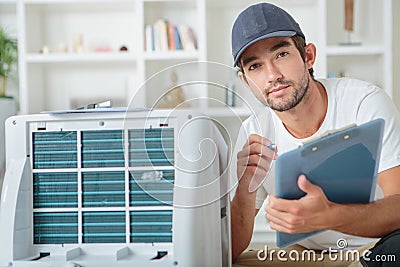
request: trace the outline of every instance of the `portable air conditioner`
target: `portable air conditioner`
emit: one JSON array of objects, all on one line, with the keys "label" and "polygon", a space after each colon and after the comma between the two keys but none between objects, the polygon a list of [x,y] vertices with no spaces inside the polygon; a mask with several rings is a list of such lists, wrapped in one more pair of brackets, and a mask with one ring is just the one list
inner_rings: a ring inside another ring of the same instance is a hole
[{"label": "portable air conditioner", "polygon": [[227,161],[227,154],[225,142],[212,120],[188,110],[172,111],[149,111],[127,112],[112,109],[108,112],[93,111],[78,113],[58,113],[15,116],[6,120],[6,156],[7,168],[2,189],[0,211],[0,267],[19,266],[82,266],[86,267],[139,266],[230,266],[230,237],[229,202],[227,196],[227,179],[224,173]]}]

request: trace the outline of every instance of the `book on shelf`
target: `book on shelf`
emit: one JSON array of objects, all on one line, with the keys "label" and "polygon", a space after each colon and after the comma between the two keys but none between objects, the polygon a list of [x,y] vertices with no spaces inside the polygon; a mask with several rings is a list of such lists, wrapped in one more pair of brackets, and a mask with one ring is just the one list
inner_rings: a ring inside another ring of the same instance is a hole
[{"label": "book on shelf", "polygon": [[157,21],[156,20],[155,26],[158,39],[158,46],[156,43],[156,46],[160,48],[160,51],[165,51],[169,50],[168,45],[168,35],[167,30],[168,26],[166,25],[168,24],[165,20],[161,20],[161,19]]},{"label": "book on shelf", "polygon": [[178,25],[170,23],[166,20],[162,19],[158,19],[154,24],[150,24],[145,26],[145,45],[146,51],[159,51],[182,50],[193,50],[197,49],[197,40],[194,31],[191,27],[184,25]]},{"label": "book on shelf", "polygon": [[174,33],[174,25],[170,23],[167,24],[168,28],[167,32],[168,36],[168,46],[169,50],[176,50],[176,47]]},{"label": "book on shelf", "polygon": [[188,27],[188,30],[189,36],[193,45],[194,49],[195,49],[199,48],[197,46],[197,40],[192,28],[190,27]]},{"label": "book on shelf", "polygon": [[184,50],[195,50],[195,46],[194,41],[191,37],[189,33],[189,27],[185,25],[179,25],[178,30],[179,30],[179,34],[181,38],[181,42]]},{"label": "book on shelf", "polygon": [[182,49],[181,40],[179,34],[178,28],[175,24],[173,28],[174,32],[174,40],[175,48],[176,50],[180,50]]},{"label": "book on shelf", "polygon": [[146,25],[145,30],[145,45],[146,51],[154,51],[155,49],[153,40],[154,36],[154,29],[153,25]]}]

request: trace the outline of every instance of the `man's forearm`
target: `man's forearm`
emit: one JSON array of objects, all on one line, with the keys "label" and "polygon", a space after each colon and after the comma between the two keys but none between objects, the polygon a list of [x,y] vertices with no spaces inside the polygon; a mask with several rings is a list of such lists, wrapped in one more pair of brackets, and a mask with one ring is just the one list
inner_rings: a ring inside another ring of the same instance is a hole
[{"label": "man's forearm", "polygon": [[246,249],[250,242],[252,236],[254,224],[254,218],[256,213],[255,204],[255,193],[241,195],[238,191],[231,203],[231,228],[232,250],[232,257],[233,261]]},{"label": "man's forearm", "polygon": [[257,134],[251,134],[242,148],[237,154],[237,170],[238,184],[235,196],[231,203],[231,229],[232,251],[232,256],[233,262],[246,249],[250,242],[253,232],[254,222],[254,218],[257,213],[255,206],[256,194],[258,186],[263,182],[268,173],[271,162],[275,157],[276,151],[267,147],[271,145],[271,141]]},{"label": "man's forearm", "polygon": [[396,194],[367,204],[335,204],[332,208],[330,215],[334,224],[331,229],[344,233],[358,236],[369,237],[381,237],[400,228],[400,213],[398,209],[400,202],[400,194]]}]

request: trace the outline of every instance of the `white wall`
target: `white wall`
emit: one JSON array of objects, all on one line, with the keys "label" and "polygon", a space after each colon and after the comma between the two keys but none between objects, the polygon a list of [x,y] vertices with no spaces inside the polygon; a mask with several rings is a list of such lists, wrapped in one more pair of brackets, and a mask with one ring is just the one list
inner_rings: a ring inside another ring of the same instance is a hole
[{"label": "white wall", "polygon": [[399,52],[400,44],[400,34],[399,30],[400,22],[400,1],[395,0],[397,1],[393,1],[393,11],[392,9],[393,15],[393,93],[394,101],[397,106],[397,107],[400,111],[400,75],[398,75],[400,71],[400,50]]}]

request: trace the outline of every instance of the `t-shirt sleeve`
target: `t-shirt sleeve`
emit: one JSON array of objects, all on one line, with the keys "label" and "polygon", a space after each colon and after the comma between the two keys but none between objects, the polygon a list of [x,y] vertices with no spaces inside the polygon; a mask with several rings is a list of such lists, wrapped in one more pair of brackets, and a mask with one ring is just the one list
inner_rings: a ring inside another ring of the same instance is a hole
[{"label": "t-shirt sleeve", "polygon": [[398,111],[392,100],[390,98],[382,89],[377,88],[374,90],[364,98],[360,105],[357,116],[357,122],[359,124],[379,118],[384,119],[385,123],[379,167],[379,172],[381,172],[400,165],[400,116]]}]

